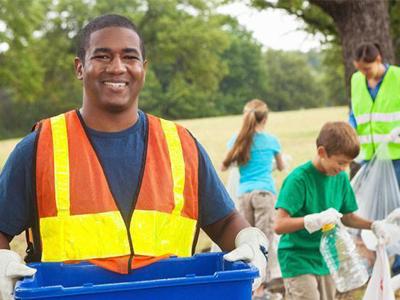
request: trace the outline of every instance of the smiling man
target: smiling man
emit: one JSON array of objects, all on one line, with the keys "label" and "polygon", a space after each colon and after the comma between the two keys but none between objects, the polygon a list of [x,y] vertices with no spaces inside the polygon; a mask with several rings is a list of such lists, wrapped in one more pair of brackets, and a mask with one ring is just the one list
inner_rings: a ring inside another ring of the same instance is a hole
[{"label": "smiling man", "polygon": [[[200,227],[224,250],[231,251],[225,258],[229,260],[245,259],[260,269],[261,275],[265,276],[267,240],[261,231],[252,227],[235,210],[204,149],[186,129],[176,124],[145,113],[138,109],[139,95],[145,81],[147,63],[143,41],[135,25],[127,18],[117,15],[104,15],[93,20],[83,28],[79,36],[75,61],[76,77],[83,82],[83,107],[41,121],[36,125],[35,130],[21,141],[11,154],[0,176],[0,288],[3,299],[11,299],[14,278],[31,275],[36,271],[25,266],[18,255],[10,249],[9,240],[27,229],[29,239],[26,260],[50,262],[88,260],[105,268],[121,273],[125,273],[171,255],[190,256],[194,251]],[[255,282],[254,288],[261,284],[262,278]]]}]

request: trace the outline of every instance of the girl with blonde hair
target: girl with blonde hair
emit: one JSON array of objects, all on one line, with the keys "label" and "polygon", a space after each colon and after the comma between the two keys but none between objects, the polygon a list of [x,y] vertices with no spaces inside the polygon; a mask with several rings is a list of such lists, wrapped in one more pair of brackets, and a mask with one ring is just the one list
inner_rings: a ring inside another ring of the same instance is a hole
[{"label": "girl with blonde hair", "polygon": [[[280,171],[284,169],[284,164],[281,153],[281,147],[277,138],[265,132],[265,128],[268,117],[268,106],[263,100],[255,99],[248,102],[245,106],[243,112],[243,122],[240,130],[238,134],[233,136],[228,143],[229,151],[220,168],[224,171],[233,165],[238,167],[240,176],[237,193],[239,210],[245,217],[251,225],[256,227],[263,231],[270,241],[269,254],[269,261],[267,269],[267,285],[274,279],[279,279],[281,276],[279,266],[276,255],[276,248],[277,238],[273,230],[274,205],[276,200],[276,191],[274,181],[272,177],[273,165],[274,159],[276,163],[276,168]],[[254,292],[253,299],[269,299],[264,293],[264,287],[262,286]]]}]

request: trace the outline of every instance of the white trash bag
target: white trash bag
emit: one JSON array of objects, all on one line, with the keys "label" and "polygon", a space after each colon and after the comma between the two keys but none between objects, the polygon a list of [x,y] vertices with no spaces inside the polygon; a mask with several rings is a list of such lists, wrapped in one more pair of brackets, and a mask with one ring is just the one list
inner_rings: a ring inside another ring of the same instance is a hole
[{"label": "white trash bag", "polygon": [[236,208],[238,208],[238,196],[237,198],[239,183],[240,177],[239,168],[236,166],[232,166],[229,170],[228,178],[226,186],[225,186],[228,193],[234,203]]},{"label": "white trash bag", "polygon": [[[369,162],[363,165],[351,182],[357,201],[359,209],[356,213],[369,220],[382,220],[386,218],[389,213],[400,206],[400,192],[394,168],[388,151],[387,142],[381,144],[372,158]],[[395,243],[391,243],[387,248],[389,255],[400,254],[400,240]],[[397,239],[392,239],[393,242]]]},{"label": "white trash bag", "polygon": [[383,245],[378,245],[376,255],[377,253],[377,257],[375,262],[370,280],[364,295],[363,300],[395,300],[395,296],[390,276],[390,272],[389,261],[385,249]]}]

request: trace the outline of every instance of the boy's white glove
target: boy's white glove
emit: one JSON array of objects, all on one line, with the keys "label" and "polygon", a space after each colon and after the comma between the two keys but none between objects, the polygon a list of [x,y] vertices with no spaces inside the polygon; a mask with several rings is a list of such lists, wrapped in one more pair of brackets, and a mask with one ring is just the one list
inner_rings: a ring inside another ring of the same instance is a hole
[{"label": "boy's white glove", "polygon": [[378,244],[383,244],[385,245],[390,243],[390,236],[388,232],[388,230],[386,226],[387,225],[386,220],[377,220],[379,221],[374,221],[371,226],[371,229],[374,234],[378,240]]},{"label": "boy's white glove", "polygon": [[333,208],[330,208],[320,213],[310,214],[305,216],[304,219],[304,226],[305,228],[310,234],[316,231],[321,229],[324,225],[329,224],[337,224],[340,220],[340,219],[343,215]]},{"label": "boy's white glove", "polygon": [[386,218],[385,220],[389,223],[396,224],[400,224],[400,208],[397,208],[391,212]]},{"label": "boy's white glove", "polygon": [[254,227],[248,227],[241,230],[237,235],[235,239],[235,243],[236,249],[224,255],[224,259],[231,261],[235,261],[242,260],[250,263],[257,267],[261,276],[257,278],[253,281],[252,289],[255,290],[266,280],[267,254],[269,244],[267,239],[263,232],[259,229]]},{"label": "boy's white glove", "polygon": [[36,269],[31,268],[25,265],[22,261],[21,257],[17,253],[10,250],[4,249],[0,249],[0,295],[2,300],[9,300],[14,299],[13,295],[15,282],[22,277],[27,276],[31,276],[36,273]]}]

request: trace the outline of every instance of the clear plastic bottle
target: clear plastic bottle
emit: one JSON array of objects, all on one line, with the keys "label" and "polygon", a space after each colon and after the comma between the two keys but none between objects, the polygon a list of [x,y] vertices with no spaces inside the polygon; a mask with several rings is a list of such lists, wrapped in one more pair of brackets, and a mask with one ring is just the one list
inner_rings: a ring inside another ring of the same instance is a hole
[{"label": "clear plastic bottle", "polygon": [[358,253],[354,242],[349,233],[341,226],[336,226],[333,224],[327,224],[322,229],[322,236],[320,246],[320,251],[326,263],[335,282],[337,290],[340,292],[344,292],[355,289],[365,284],[369,278],[366,266]]}]

